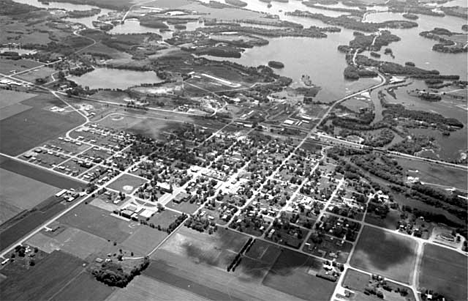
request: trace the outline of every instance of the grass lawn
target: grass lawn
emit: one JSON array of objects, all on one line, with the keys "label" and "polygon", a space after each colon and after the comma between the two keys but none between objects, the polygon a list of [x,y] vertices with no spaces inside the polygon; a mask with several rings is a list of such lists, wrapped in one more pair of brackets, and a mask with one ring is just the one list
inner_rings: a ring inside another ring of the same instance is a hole
[{"label": "grass lawn", "polygon": [[139,225],[134,225],[134,223],[128,222],[115,217],[111,216],[108,211],[90,205],[82,204],[71,211],[59,219],[60,222],[106,239],[117,242],[122,242],[135,232]]},{"label": "grass lawn", "polygon": [[[37,205],[47,198],[57,193],[60,189],[40,182],[13,172],[0,168],[0,199],[4,202],[22,209],[30,209]],[[3,222],[1,219],[0,224]]]},{"label": "grass lawn", "polygon": [[370,275],[352,269],[348,269],[346,272],[342,285],[343,287],[351,289],[351,290],[363,292],[371,278]]},{"label": "grass lawn", "polygon": [[288,249],[282,249],[281,253],[262,283],[267,286],[281,291],[287,294],[292,295],[307,300],[330,300],[335,287],[336,283],[320,278],[315,276],[315,273],[309,274],[310,271],[318,271],[322,266],[322,262],[319,260],[301,253],[296,252]]},{"label": "grass lawn", "polygon": [[15,115],[7,118],[0,121],[0,139],[2,142],[0,145],[0,151],[12,155],[17,155],[34,147],[48,140],[52,139],[69,130],[79,125],[85,121],[83,117],[75,112],[61,114],[52,112],[46,109],[47,106],[64,106],[64,104],[52,95],[46,94],[40,94],[37,96],[21,102],[24,105],[32,106],[32,108]]},{"label": "grass lawn", "polygon": [[130,175],[124,174],[109,184],[107,187],[122,192],[129,194],[130,194],[142,185],[149,181]]},{"label": "grass lawn", "polygon": [[439,246],[426,244],[424,247],[424,251],[419,274],[419,286],[428,289],[433,290],[453,300],[468,300],[467,290],[468,290],[467,280],[468,282],[467,269],[468,264],[466,256]]},{"label": "grass lawn", "polygon": [[48,300],[60,289],[83,270],[82,264],[82,260],[57,250],[41,261],[33,268],[19,277],[14,277],[8,278],[0,284],[0,288],[2,300]]},{"label": "grass lawn", "polygon": [[178,204],[173,202],[174,201],[170,201],[166,206],[173,209],[190,214],[194,213],[194,212],[201,206],[196,203],[191,203],[187,201],[188,202],[182,202]]},{"label": "grass lawn", "polygon": [[149,223],[153,223],[156,227],[159,225],[164,228],[167,228],[180,214],[177,213],[170,210],[165,210],[159,213],[156,213],[152,216],[148,222]]},{"label": "grass lawn", "polygon": [[183,289],[178,288],[176,285],[172,285],[162,281],[158,281],[149,277],[143,276],[138,276],[124,289],[117,290],[105,301],[119,301],[123,300],[128,301],[142,301],[165,300],[169,301],[176,300],[181,300],[200,301],[211,300]]},{"label": "grass lawn", "polygon": [[69,283],[62,289],[52,298],[49,300],[58,301],[79,301],[84,300],[101,301],[106,300],[107,297],[113,293],[116,289],[106,285],[96,280],[91,274],[86,272],[82,272],[79,276]]},{"label": "grass lawn", "polygon": [[416,256],[415,251],[417,247],[416,241],[410,237],[392,233],[391,232],[367,226],[365,226],[362,231],[361,235],[351,258],[350,262],[351,266],[384,276],[405,283],[409,283],[412,272],[415,267]]}]

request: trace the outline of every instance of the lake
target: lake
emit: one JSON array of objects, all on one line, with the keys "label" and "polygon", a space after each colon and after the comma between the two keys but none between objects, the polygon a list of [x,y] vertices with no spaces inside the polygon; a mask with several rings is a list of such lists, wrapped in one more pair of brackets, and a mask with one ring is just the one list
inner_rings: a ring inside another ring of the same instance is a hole
[{"label": "lake", "polygon": [[163,81],[152,71],[147,71],[143,72],[139,71],[124,70],[104,68],[96,68],[96,69],[79,77],[77,76],[70,76],[67,78],[84,87],[88,86],[91,89],[96,89],[100,88],[109,89],[124,89],[144,83],[158,83]]}]

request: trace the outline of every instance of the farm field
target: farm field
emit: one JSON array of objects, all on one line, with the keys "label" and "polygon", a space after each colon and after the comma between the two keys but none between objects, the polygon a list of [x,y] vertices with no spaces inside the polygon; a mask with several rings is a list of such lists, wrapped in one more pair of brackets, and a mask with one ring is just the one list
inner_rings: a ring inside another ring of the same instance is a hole
[{"label": "farm field", "polygon": [[18,72],[28,69],[36,67],[42,65],[42,64],[32,60],[23,59],[19,60],[10,60],[2,58],[0,58],[0,73],[8,74],[9,75],[12,70],[16,70]]},{"label": "farm field", "polygon": [[272,288],[280,290],[287,294],[292,295],[307,300],[329,300],[334,290],[336,283],[320,278],[315,275],[318,270],[322,267],[322,262],[315,258],[284,248],[278,258],[263,281],[263,284]]},{"label": "farm field", "polygon": [[36,94],[6,90],[0,89],[0,120],[2,120],[31,108],[30,106],[24,105],[20,103],[25,100],[36,96]]},{"label": "farm field", "polygon": [[0,155],[0,168],[24,176],[51,186],[54,186],[61,189],[67,189],[72,188],[77,189],[84,185],[83,183],[73,179],[59,175],[55,173],[18,161],[10,159],[6,157]]},{"label": "farm field", "polygon": [[[217,238],[182,227],[151,256],[152,262],[143,274],[159,281],[164,282],[210,299],[219,300],[263,300],[289,300],[294,301],[299,299],[261,284],[262,278],[255,278],[252,273],[243,275],[244,267],[239,267],[235,272],[227,273],[227,266],[247,240],[247,237],[233,231],[225,230],[221,237]],[[220,233],[221,227],[216,233]],[[206,283],[210,284],[208,289]]]},{"label": "farm field", "polygon": [[453,300],[468,300],[467,290],[467,283],[468,279],[467,272],[467,257],[459,253],[434,245],[425,244],[424,251],[419,273],[419,286],[428,289],[433,290]]},{"label": "farm field", "polygon": [[36,78],[43,78],[50,77],[53,73],[58,72],[52,68],[46,67],[44,66],[21,74],[17,76],[17,78],[34,83]]},{"label": "farm field", "polygon": [[125,288],[117,290],[110,296],[105,301],[118,301],[122,300],[131,301],[143,301],[164,300],[168,301],[177,300],[201,301],[210,300],[201,296],[183,289],[181,289],[176,286],[168,284],[164,282],[155,280],[146,276],[138,276]]},{"label": "farm field", "polygon": [[107,297],[117,290],[98,281],[90,274],[86,272],[83,272],[61,289],[59,289],[58,293],[53,296],[49,301],[79,301],[84,300],[101,301],[106,300]]},{"label": "farm field", "polygon": [[[396,301],[416,301],[414,294],[409,287],[402,286],[386,280],[386,284],[391,290],[387,289],[383,289],[382,285],[380,285],[378,281],[372,280],[371,275],[360,272],[349,268],[346,272],[342,285],[345,288],[352,290],[354,293],[349,300],[356,301],[370,301],[383,300],[375,295],[369,295],[364,293],[366,289],[375,288],[383,294],[385,300]],[[400,294],[399,291],[405,291],[409,294]]]},{"label": "farm field", "polygon": [[443,186],[452,187],[463,190],[468,190],[468,182],[467,175],[466,171],[436,164],[432,163],[409,160],[399,158],[395,160],[397,160],[400,165],[404,167],[404,170],[407,175],[415,177],[419,177],[420,181]]},{"label": "farm field", "polygon": [[416,241],[410,237],[396,234],[376,228],[365,226],[357,243],[355,250],[352,255],[350,262],[351,266],[365,270],[369,272],[376,273],[385,277],[405,283],[409,283],[412,272],[415,267],[416,256],[415,252],[417,245]]},{"label": "farm field", "polygon": [[0,121],[0,138],[3,142],[0,145],[0,151],[10,155],[18,155],[48,140],[52,139],[84,122],[84,118],[80,115],[74,112],[64,113],[55,113],[46,109],[46,107],[59,106],[63,107],[63,103],[50,94],[39,94],[39,95],[21,102],[21,104],[33,107],[30,109],[9,117]]},{"label": "farm field", "polygon": [[2,300],[47,300],[50,298],[69,281],[78,275],[83,269],[81,260],[75,257],[59,251],[56,251],[49,255],[26,273],[18,277],[14,277],[8,278],[0,284],[0,290],[2,293]]},{"label": "farm field", "polygon": [[164,231],[159,231],[158,229],[143,225],[139,227],[136,231],[125,240],[122,244],[126,249],[130,249],[135,252],[135,256],[145,256],[169,235]]},{"label": "farm field", "polygon": [[61,250],[72,255],[85,260],[92,254],[100,250],[109,244],[109,242],[97,236],[90,234],[87,232],[74,228],[67,228],[62,232],[55,236],[51,237],[40,232],[35,235],[28,240],[27,243],[40,249],[48,253],[52,253],[55,250]]},{"label": "farm field", "polygon": [[130,236],[139,227],[138,223],[125,221],[111,215],[106,211],[97,207],[84,204],[82,204],[75,208],[59,219],[59,222],[82,230],[108,240],[118,242],[122,242]]},{"label": "farm field", "polygon": [[40,210],[29,213],[24,217],[16,221],[4,231],[0,232],[0,250],[3,250],[14,243],[22,237],[36,228],[66,208],[67,207],[61,204],[57,204],[50,207],[43,211]]},{"label": "farm field", "polygon": [[[16,206],[22,209],[30,209],[40,203],[47,198],[57,193],[60,189],[37,181],[13,172],[0,168],[0,183],[3,183],[0,187],[0,200],[14,206]],[[4,222],[0,219],[0,224]]]}]

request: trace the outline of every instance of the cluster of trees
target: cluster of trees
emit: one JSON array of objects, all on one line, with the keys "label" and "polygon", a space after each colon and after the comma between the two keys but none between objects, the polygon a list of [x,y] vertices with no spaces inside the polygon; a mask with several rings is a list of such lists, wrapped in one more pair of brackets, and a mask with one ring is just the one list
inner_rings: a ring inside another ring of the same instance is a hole
[{"label": "cluster of trees", "polygon": [[397,35],[391,34],[391,32],[387,30],[382,30],[378,36],[372,34],[370,35],[366,35],[359,32],[354,32],[354,39],[348,43],[351,48],[364,50],[369,49],[376,51],[380,50],[382,46],[388,46],[392,42],[397,42],[401,40]]},{"label": "cluster of trees", "polygon": [[93,276],[99,281],[104,283],[110,286],[116,286],[122,288],[126,286],[135,276],[140,275],[142,271],[146,269],[149,265],[149,258],[145,257],[142,263],[135,267],[129,272],[125,272],[122,267],[119,263],[111,262],[103,262],[99,268],[95,268],[92,272]]},{"label": "cluster of trees", "polygon": [[379,75],[376,72],[368,70],[355,67],[350,65],[346,67],[343,73],[345,78],[348,79],[353,80],[357,80],[361,77],[375,77]]}]

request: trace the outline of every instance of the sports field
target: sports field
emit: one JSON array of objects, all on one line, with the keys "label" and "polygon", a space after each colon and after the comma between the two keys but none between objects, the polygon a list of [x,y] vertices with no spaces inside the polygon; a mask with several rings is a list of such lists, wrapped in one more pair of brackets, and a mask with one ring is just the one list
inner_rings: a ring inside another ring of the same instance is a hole
[{"label": "sports field", "polygon": [[105,301],[119,301],[123,300],[128,301],[151,301],[156,300],[167,301],[180,300],[201,301],[210,300],[199,295],[166,283],[144,276],[137,276],[126,288],[117,290],[110,296]]},{"label": "sports field", "polygon": [[354,267],[362,269],[369,272],[376,273],[389,278],[405,283],[409,283],[413,271],[415,267],[416,256],[415,252],[417,247],[416,241],[410,237],[396,234],[373,227],[365,226],[362,231],[361,235],[351,258],[350,264]]},{"label": "sports field", "polygon": [[439,246],[426,244],[424,247],[424,251],[419,273],[419,286],[428,289],[433,290],[453,300],[467,300],[468,282],[467,269],[468,261],[466,256],[457,252]]},{"label": "sports field", "polygon": [[1,300],[47,300],[55,295],[55,293],[80,273],[83,269],[81,260],[75,257],[59,251],[56,251],[45,258],[32,268],[20,276],[8,278],[0,284]]},{"label": "sports field", "polygon": [[142,185],[148,181],[138,177],[130,175],[124,174],[109,184],[107,187],[124,193],[130,194],[133,192]]},{"label": "sports field", "polygon": [[56,294],[49,300],[54,301],[80,301],[84,300],[101,301],[105,300],[113,292],[117,290],[96,280],[90,273],[86,272],[82,272],[79,276],[62,288],[60,288]]},{"label": "sports field", "polygon": [[10,155],[17,155],[34,147],[48,140],[50,140],[71,129],[79,125],[85,121],[83,117],[75,112],[61,114],[52,112],[46,109],[47,107],[58,106],[65,106],[62,102],[56,99],[53,95],[47,94],[40,94],[35,97],[22,101],[21,104],[33,107],[32,108],[4,119],[0,121],[0,139],[2,142],[0,145],[0,151]]},{"label": "sports field", "polygon": [[292,295],[307,300],[330,300],[335,287],[336,283],[320,278],[315,275],[322,268],[322,262],[315,258],[287,249],[283,249],[277,260],[264,280],[262,284],[281,291],[287,294]]},{"label": "sports field", "polygon": [[108,240],[118,242],[122,242],[130,236],[139,227],[138,223],[125,221],[111,215],[108,211],[93,206],[82,204],[75,208],[59,219],[59,222],[82,230]]}]

